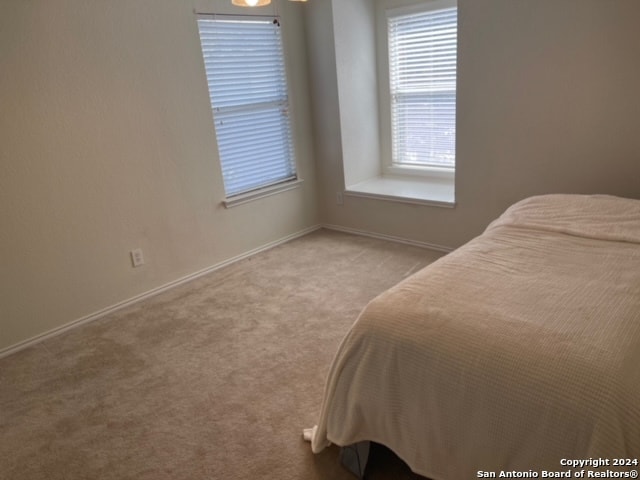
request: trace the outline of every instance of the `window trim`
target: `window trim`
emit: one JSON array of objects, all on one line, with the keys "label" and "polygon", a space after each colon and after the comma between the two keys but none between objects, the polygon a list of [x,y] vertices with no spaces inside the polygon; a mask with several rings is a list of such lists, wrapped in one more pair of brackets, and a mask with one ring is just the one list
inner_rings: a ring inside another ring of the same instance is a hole
[{"label": "window trim", "polygon": [[[420,13],[447,8],[458,8],[457,0],[434,0],[418,2],[397,0],[394,2],[380,1],[377,13],[377,46],[379,62],[378,66],[379,92],[379,112],[380,132],[381,166],[382,175],[397,178],[405,177],[411,180],[417,180],[422,177],[427,183],[431,180],[437,181],[450,180],[452,184],[455,179],[455,167],[399,165],[393,163],[392,113],[391,108],[390,73],[388,26],[388,17],[394,16]],[[456,115],[457,113],[457,94],[456,96]]]},{"label": "window trim", "polygon": [[432,176],[419,178],[415,176],[384,175],[360,182],[345,189],[344,196],[369,198],[407,204],[423,205],[436,207],[455,208],[455,188],[453,182],[448,179],[438,179]]},{"label": "window trim", "polygon": [[303,179],[298,178],[291,180],[287,180],[276,183],[269,186],[238,194],[230,197],[226,197],[222,202],[226,209],[232,208],[243,204],[291,190],[295,189],[301,186]]}]

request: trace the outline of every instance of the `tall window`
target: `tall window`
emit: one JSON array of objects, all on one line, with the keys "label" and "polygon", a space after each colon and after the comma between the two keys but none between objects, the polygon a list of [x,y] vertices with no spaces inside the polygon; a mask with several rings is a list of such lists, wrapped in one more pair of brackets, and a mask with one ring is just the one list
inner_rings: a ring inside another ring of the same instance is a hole
[{"label": "tall window", "polygon": [[455,137],[457,30],[457,9],[454,1],[438,0],[425,3],[420,11],[390,10],[387,14],[392,142],[392,166],[411,167],[436,167],[448,169],[455,169]]},{"label": "tall window", "polygon": [[230,197],[297,178],[290,125],[286,75],[279,20],[272,17],[248,17],[199,15],[198,24],[221,163],[226,196]]}]

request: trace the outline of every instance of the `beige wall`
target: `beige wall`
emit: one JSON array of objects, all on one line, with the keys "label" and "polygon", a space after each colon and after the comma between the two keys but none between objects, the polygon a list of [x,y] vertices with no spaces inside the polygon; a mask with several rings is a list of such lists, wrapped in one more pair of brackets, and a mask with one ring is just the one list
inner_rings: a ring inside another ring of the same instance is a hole
[{"label": "beige wall", "polygon": [[[334,35],[338,85],[338,95],[343,156],[351,160],[344,163],[344,179],[346,187],[381,174],[380,152],[378,138],[378,119],[376,54],[375,45],[375,3],[370,0],[350,0],[335,3],[333,9]],[[342,48],[343,45],[358,45],[358,48]]]},{"label": "beige wall", "polygon": [[[296,153],[303,183],[301,188],[230,209],[220,205],[224,195],[194,10],[233,11],[228,1],[186,0],[5,0],[0,3],[0,261],[0,350],[18,343],[238,255],[318,224],[304,29],[301,14],[304,5],[282,1],[262,10],[272,14],[274,5],[282,16],[291,83]],[[142,247],[147,265],[136,269],[131,268],[129,250]]]},{"label": "beige wall", "polygon": [[[640,2],[632,0],[459,0],[459,43],[456,207],[452,209],[413,205],[363,198],[345,197],[343,206],[336,205],[336,193],[344,184],[343,163],[358,162],[346,148],[337,152],[321,147],[317,148],[319,188],[322,219],[325,223],[448,247],[457,247],[482,231],[486,224],[510,204],[530,195],[554,192],[581,193],[603,193],[640,198],[640,96],[637,91],[640,80]],[[365,116],[370,94],[362,83],[363,93],[343,82],[339,72],[350,67],[342,64],[361,48],[368,51],[366,30],[359,38],[356,31],[344,32],[346,22],[334,20],[332,37],[327,10],[336,19],[350,14],[353,8],[346,8],[343,0],[315,0],[307,11],[310,70],[314,79],[312,94],[320,109],[314,110],[316,145],[344,145],[346,129],[326,128],[326,124],[335,125],[336,110],[351,109],[356,102]],[[348,102],[334,92],[349,91]]]}]

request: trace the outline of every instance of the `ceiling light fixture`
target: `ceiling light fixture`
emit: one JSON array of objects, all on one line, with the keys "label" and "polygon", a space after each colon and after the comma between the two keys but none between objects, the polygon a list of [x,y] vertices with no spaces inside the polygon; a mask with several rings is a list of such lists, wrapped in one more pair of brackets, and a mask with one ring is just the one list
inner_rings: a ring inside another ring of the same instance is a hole
[{"label": "ceiling light fixture", "polygon": [[[246,7],[256,7],[268,5],[271,3],[271,0],[232,0],[232,4],[237,6]],[[290,1],[303,2],[307,2],[307,0],[288,0]]]},{"label": "ceiling light fixture", "polygon": [[248,7],[256,7],[268,5],[271,3],[271,0],[232,0],[232,4],[237,6]]}]

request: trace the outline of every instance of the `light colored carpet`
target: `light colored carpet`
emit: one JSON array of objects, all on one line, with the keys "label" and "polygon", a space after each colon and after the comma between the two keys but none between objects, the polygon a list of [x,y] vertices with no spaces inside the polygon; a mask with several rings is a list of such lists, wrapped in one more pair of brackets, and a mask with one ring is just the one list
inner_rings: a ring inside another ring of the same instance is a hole
[{"label": "light colored carpet", "polygon": [[[326,372],[340,341],[364,305],[376,295],[440,256],[437,252],[330,231],[321,230],[224,268],[197,280],[0,360],[0,479],[33,479],[226,479],[353,479],[338,463],[337,447],[314,456],[301,437],[302,428],[312,426],[318,417]],[[395,457],[382,453],[373,463],[371,479],[416,478]]]}]

